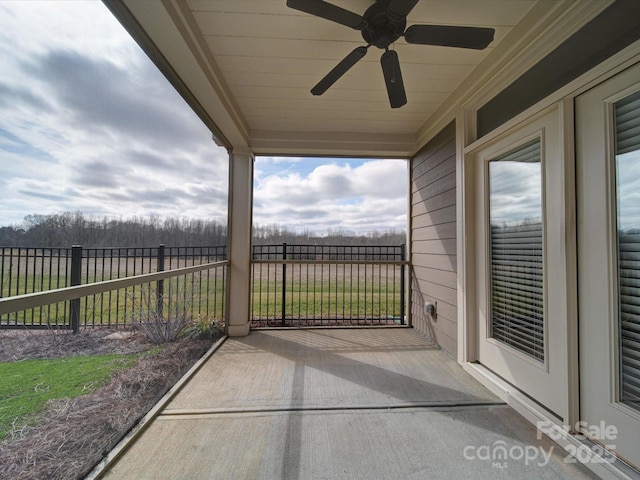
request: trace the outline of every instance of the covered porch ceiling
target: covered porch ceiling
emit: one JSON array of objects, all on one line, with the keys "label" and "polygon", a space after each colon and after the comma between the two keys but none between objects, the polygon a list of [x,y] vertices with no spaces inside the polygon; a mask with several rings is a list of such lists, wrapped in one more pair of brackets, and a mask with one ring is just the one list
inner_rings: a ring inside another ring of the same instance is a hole
[{"label": "covered porch ceiling", "polygon": [[[355,47],[365,44],[359,31],[287,7],[286,0],[165,0],[154,2],[135,0],[103,0],[212,130],[218,143],[232,149],[267,155],[388,157],[410,157],[440,128],[452,120],[459,106],[472,99],[476,102],[488,99],[608,5],[609,1],[537,0],[421,0],[408,16],[407,25],[424,24],[490,27],[495,29],[495,40],[484,50],[408,44],[401,37],[393,46],[399,57],[408,103],[397,110],[390,107],[380,64],[381,50],[371,46],[367,55],[321,96],[313,96],[309,90]],[[330,0],[334,4],[359,14],[364,13],[374,0]]]}]

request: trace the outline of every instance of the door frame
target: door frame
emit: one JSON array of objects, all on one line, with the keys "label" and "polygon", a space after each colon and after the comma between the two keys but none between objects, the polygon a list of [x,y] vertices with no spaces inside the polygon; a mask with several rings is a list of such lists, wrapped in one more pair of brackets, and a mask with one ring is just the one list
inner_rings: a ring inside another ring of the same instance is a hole
[{"label": "door frame", "polygon": [[[586,464],[591,470],[603,477],[628,478],[622,466],[605,463],[597,463],[597,456],[577,433],[573,427],[579,423],[579,342],[578,331],[577,258],[575,151],[575,117],[574,101],[577,96],[615,76],[640,61],[640,42],[636,42],[486,135],[478,140],[476,133],[476,112],[483,103],[482,97],[471,98],[456,110],[457,241],[458,307],[458,362],[464,370],[513,408],[530,422],[539,427],[541,422],[546,427],[544,431],[569,452],[581,451],[583,458],[594,458],[595,462]],[[478,363],[477,343],[478,339],[476,284],[475,199],[475,175],[470,152],[517,128],[545,110],[554,107],[559,109],[561,118],[560,135],[563,154],[564,210],[566,231],[564,237],[566,254],[562,266],[562,276],[566,291],[567,345],[566,351],[567,375],[566,419],[564,424],[560,424],[528,397]]]},{"label": "door frame", "polygon": [[[575,155],[578,169],[577,184],[579,216],[582,231],[593,231],[596,238],[603,240],[604,258],[599,257],[594,261],[605,264],[595,268],[587,253],[584,243],[592,240],[594,236],[583,235],[578,241],[583,254],[579,260],[584,267],[583,271],[596,271],[603,274],[596,277],[582,274],[583,285],[594,287],[593,278],[604,279],[604,288],[598,288],[600,301],[593,303],[591,295],[583,295],[578,306],[584,312],[580,322],[583,327],[593,325],[595,329],[581,328],[581,342],[595,337],[599,345],[605,347],[596,349],[595,356],[604,353],[598,361],[593,361],[593,355],[586,355],[582,367],[584,377],[581,382],[581,421],[588,425],[590,421],[606,422],[623,430],[622,425],[632,418],[635,426],[624,427],[625,433],[619,432],[628,438],[635,436],[628,431],[633,428],[637,432],[640,427],[640,411],[620,402],[620,329],[618,259],[617,216],[618,211],[617,198],[614,103],[640,90],[640,81],[637,76],[640,69],[640,61],[628,70],[612,77],[576,98],[576,108],[581,106],[594,115],[587,115],[581,131],[576,130],[576,145],[582,146],[582,156]],[[607,378],[602,389],[589,381],[589,376],[602,374]],[[600,322],[592,323],[603,315],[608,319],[607,325],[601,326]],[[604,176],[594,175],[593,168],[601,168]],[[598,433],[593,442],[604,444],[607,438],[598,438]],[[636,457],[627,461],[640,465]],[[622,459],[625,453],[614,449]],[[590,152],[599,152],[595,158]],[[595,197],[585,192],[595,192]],[[601,328],[600,335],[593,334]],[[599,313],[595,316],[591,314],[594,310]],[[579,99],[585,100],[579,105]]]},{"label": "door frame", "polygon": [[[576,268],[577,253],[575,227],[575,185],[573,148],[567,150],[567,145],[573,145],[574,123],[572,102],[562,101],[550,105],[484,141],[475,142],[464,150],[459,176],[462,181],[463,199],[461,203],[463,216],[461,223],[464,232],[458,238],[464,245],[459,251],[465,263],[465,275],[459,285],[465,285],[466,294],[472,296],[462,299],[463,322],[458,323],[467,328],[462,336],[465,348],[459,349],[459,363],[472,374],[479,373],[482,380],[492,379],[490,389],[501,398],[518,406],[517,411],[535,423],[540,419],[550,419],[557,424],[559,420],[547,408],[531,400],[529,394],[521,391],[479,363],[480,319],[479,310],[483,299],[479,297],[488,293],[478,293],[478,262],[483,261],[479,256],[479,250],[485,242],[477,238],[478,221],[483,221],[478,213],[478,190],[477,165],[479,152],[500,148],[518,138],[530,137],[536,129],[535,125],[549,115],[557,115],[557,131],[552,133],[558,137],[560,158],[546,159],[558,163],[559,179],[543,179],[543,193],[548,190],[550,182],[563,187],[556,197],[561,202],[557,209],[563,232],[560,248],[561,261],[553,264],[554,273],[546,272],[546,276],[553,274],[566,297],[557,310],[567,320],[563,331],[566,342],[561,364],[556,366],[566,372],[567,392],[561,393],[564,398],[561,405],[554,413],[562,418],[561,423],[572,425],[577,422],[578,381],[577,360],[578,342]],[[546,370],[549,364],[540,365]],[[544,342],[549,344],[548,337]]]}]

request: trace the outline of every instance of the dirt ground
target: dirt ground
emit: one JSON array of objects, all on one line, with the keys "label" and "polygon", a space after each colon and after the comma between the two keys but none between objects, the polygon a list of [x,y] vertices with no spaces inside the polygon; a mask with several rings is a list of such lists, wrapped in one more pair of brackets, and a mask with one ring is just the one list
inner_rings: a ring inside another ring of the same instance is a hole
[{"label": "dirt ground", "polygon": [[[61,399],[49,402],[33,427],[15,429],[0,445],[0,478],[19,480],[51,479],[70,480],[83,478],[187,371],[209,348],[216,338],[204,340],[183,340],[168,344],[166,348],[143,356],[132,368],[118,372],[109,383],[90,394],[72,399]],[[99,329],[86,329],[75,335],[65,331],[0,331],[0,362],[39,358],[55,358],[79,355],[142,352],[154,348],[140,333]]]}]

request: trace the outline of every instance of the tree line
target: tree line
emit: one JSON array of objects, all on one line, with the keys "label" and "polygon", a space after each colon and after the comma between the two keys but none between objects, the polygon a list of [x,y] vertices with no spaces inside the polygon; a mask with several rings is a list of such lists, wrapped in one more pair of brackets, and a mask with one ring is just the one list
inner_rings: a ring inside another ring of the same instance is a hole
[{"label": "tree line", "polygon": [[[87,215],[80,212],[64,212],[66,213],[45,215],[35,214],[26,216],[21,224],[0,227],[0,246],[13,247],[18,246],[52,248],[81,245],[87,248],[108,247],[150,247],[162,244],[169,246],[206,246],[227,245],[227,222],[215,218],[207,220],[171,217],[161,218],[156,216],[119,219]],[[286,243],[295,244],[340,245],[397,245],[406,243],[406,233],[401,230],[375,231],[364,234],[358,234],[342,229],[329,229],[325,235],[319,236],[308,230],[299,232],[282,225],[272,224],[268,225],[253,225],[253,242],[257,245]]]}]

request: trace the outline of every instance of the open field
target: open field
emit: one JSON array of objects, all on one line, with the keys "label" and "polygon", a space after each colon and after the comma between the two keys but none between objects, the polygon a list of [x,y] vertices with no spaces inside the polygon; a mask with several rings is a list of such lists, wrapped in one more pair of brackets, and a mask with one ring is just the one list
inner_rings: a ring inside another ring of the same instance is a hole
[{"label": "open field", "polygon": [[304,263],[287,265],[286,272],[279,264],[256,264],[253,268],[253,277],[251,307],[253,321],[277,320],[283,318],[283,302],[284,304],[284,317],[289,319],[356,320],[385,320],[400,319],[403,313],[402,266],[397,265],[351,264],[321,264]]},{"label": "open field", "polygon": [[[380,323],[402,319],[404,314],[403,301],[404,291],[402,270],[404,266],[385,263],[333,263],[326,261],[283,264],[274,259],[269,262],[255,262],[252,268],[251,307],[252,322],[260,322],[286,319],[333,320],[339,319]],[[150,311],[172,311],[177,303],[190,311],[194,318],[209,320],[223,320],[226,297],[226,268],[215,268],[210,270],[147,284],[85,297],[80,300],[80,324],[84,326],[120,326],[129,324]],[[33,250],[29,252],[16,252],[3,249],[4,254],[0,259],[0,294],[4,297],[64,287],[71,284],[70,249]],[[83,258],[79,283],[84,284],[155,272],[160,267],[165,270],[200,264],[213,260],[209,257],[172,257],[159,266],[156,254],[138,257],[118,257],[110,251],[110,256],[90,256]],[[41,327],[70,325],[70,306],[68,301],[2,316],[0,322],[5,326],[27,325]]]},{"label": "open field", "polygon": [[[160,312],[158,301],[158,285],[153,283],[139,286],[116,290],[81,298],[80,303],[80,325],[85,326],[100,326],[115,327],[127,325],[151,311]],[[224,315],[225,291],[225,280],[222,274],[216,277],[198,278],[194,275],[179,277],[164,282],[164,292],[161,304],[164,312],[173,311],[177,308],[188,310],[194,318],[214,320],[222,319]],[[14,313],[2,317],[2,323],[13,325],[60,326],[69,326],[70,309],[68,301]]]}]

